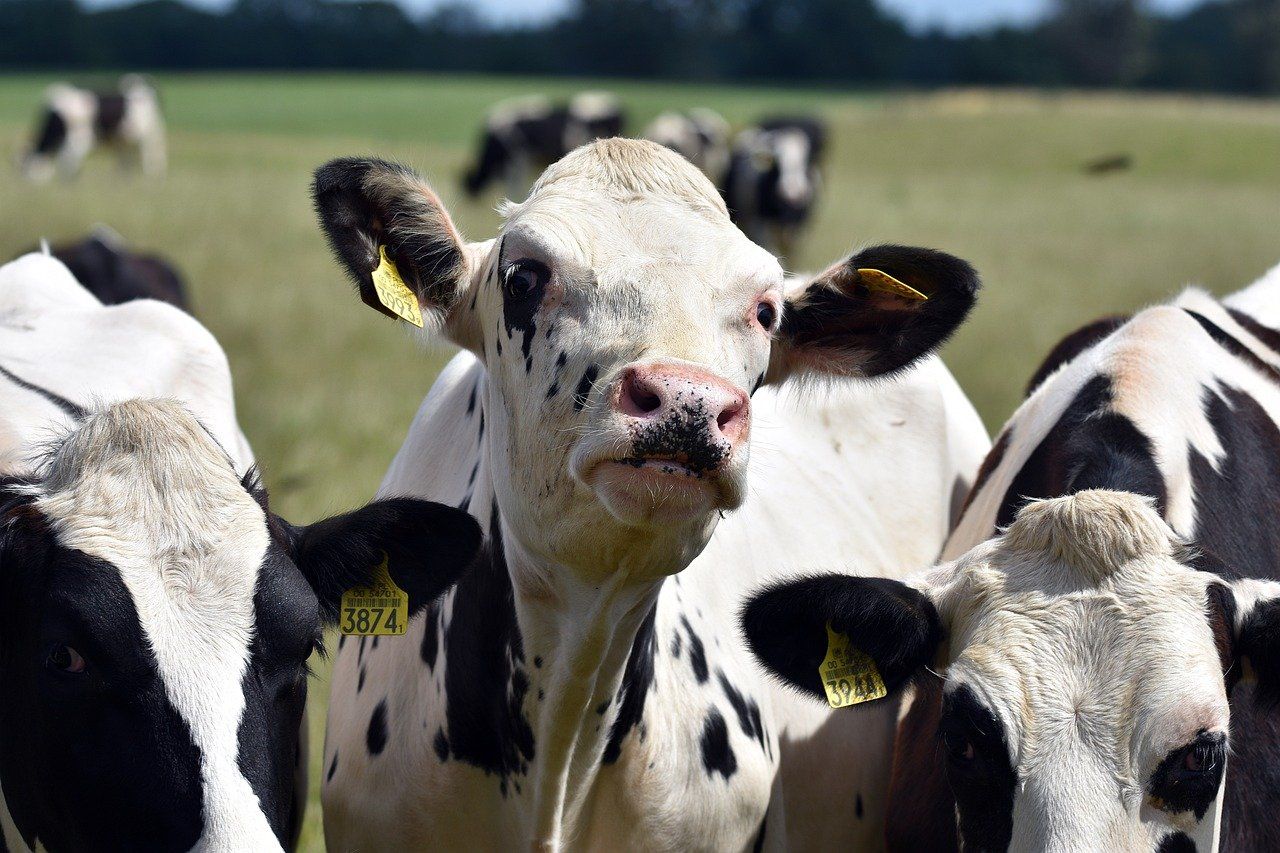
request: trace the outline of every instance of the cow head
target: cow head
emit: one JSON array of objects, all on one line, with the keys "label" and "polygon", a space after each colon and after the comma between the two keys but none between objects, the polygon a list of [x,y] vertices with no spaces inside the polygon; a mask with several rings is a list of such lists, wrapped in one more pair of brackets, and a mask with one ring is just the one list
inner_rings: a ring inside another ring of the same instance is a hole
[{"label": "cow head", "polygon": [[[939,345],[962,320],[976,297],[977,276],[965,262],[928,249],[871,248],[788,290],[778,261],[734,228],[711,182],[680,156],[650,142],[610,138],[578,149],[544,172],[524,203],[504,206],[505,222],[495,240],[465,243],[437,196],[410,170],[377,160],[339,159],[317,170],[314,189],[319,216],[337,256],[352,276],[365,302],[381,310],[371,275],[385,250],[418,302],[427,327],[475,353],[484,364],[484,435],[503,518],[534,554],[593,570],[626,563],[634,577],[677,572],[702,548],[719,515],[743,502],[751,420],[750,394],[759,386],[801,376],[877,377],[899,370]],[[924,302],[869,287],[859,268],[877,267],[930,297]]]},{"label": "cow head", "polygon": [[29,846],[51,849],[268,849],[287,841],[300,815],[292,798],[298,759],[299,724],[306,695],[307,659],[321,645],[321,626],[334,623],[342,591],[367,581],[386,553],[390,575],[419,608],[455,579],[479,545],[475,522],[457,510],[419,501],[389,500],[305,527],[294,527],[268,511],[261,487],[238,476],[227,456],[186,409],[165,401],[130,401],[89,416],[52,450],[44,465],[30,478],[6,481],[0,496],[0,763],[0,784],[15,826]]},{"label": "cow head", "polygon": [[827,645],[827,623],[873,659],[891,692],[927,665],[944,677],[938,749],[955,798],[958,833],[965,849],[1127,850],[1213,849],[1228,748],[1230,687],[1245,668],[1257,673],[1259,694],[1280,691],[1280,583],[1232,580],[1204,569],[1204,557],[1183,546],[1146,498],[1119,492],[1083,491],[1073,496],[1030,502],[1003,534],[909,584],[884,579],[826,576],[785,583],[757,595],[743,611],[744,628],[755,653],[776,674],[799,689],[823,695],[818,673]]}]

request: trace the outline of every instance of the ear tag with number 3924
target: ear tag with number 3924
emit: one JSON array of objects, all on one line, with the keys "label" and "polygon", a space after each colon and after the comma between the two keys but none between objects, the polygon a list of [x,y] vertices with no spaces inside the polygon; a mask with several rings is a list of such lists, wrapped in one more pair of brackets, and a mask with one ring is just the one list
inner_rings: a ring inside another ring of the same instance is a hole
[{"label": "ear tag with number 3924", "polygon": [[372,271],[372,278],[375,290],[382,305],[395,314],[419,328],[423,328],[423,319],[417,298],[404,281],[393,261],[388,257],[385,246],[379,246],[380,264]]},{"label": "ear tag with number 3924", "polygon": [[860,283],[872,291],[887,292],[912,301],[928,301],[928,296],[894,277],[880,270],[869,268],[857,269]]},{"label": "ear tag with number 3924", "polygon": [[860,650],[852,646],[847,635],[834,631],[829,622],[826,627],[828,639],[827,653],[819,668],[819,672],[829,705],[834,708],[841,708],[882,698],[887,695],[887,689],[872,658]]},{"label": "ear tag with number 3924", "polygon": [[370,585],[348,589],[342,596],[339,628],[342,634],[360,636],[396,636],[406,633],[409,616],[408,596],[390,577],[387,557],[384,552],[382,562],[372,574]]}]

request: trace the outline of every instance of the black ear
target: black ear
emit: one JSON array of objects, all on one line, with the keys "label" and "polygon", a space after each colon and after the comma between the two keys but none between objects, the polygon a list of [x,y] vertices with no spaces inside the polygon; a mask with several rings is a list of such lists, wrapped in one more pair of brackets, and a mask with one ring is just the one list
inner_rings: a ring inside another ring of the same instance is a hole
[{"label": "black ear", "polygon": [[741,612],[741,622],[749,647],[762,663],[785,682],[821,698],[825,696],[818,670],[828,650],[827,624],[849,637],[851,645],[872,658],[890,694],[914,675],[918,668],[932,660],[944,634],[935,606],[917,590],[891,579],[834,575],[823,575],[778,583],[754,595]]},{"label": "black ear", "polygon": [[980,283],[976,270],[963,260],[932,249],[885,245],[869,248],[828,269],[786,300],[782,324],[776,337],[770,366],[769,381],[776,382],[799,373],[844,376],[882,376],[898,371],[941,345],[965,319],[975,302]]},{"label": "black ear", "polygon": [[1257,600],[1251,608],[1240,616],[1235,650],[1238,657],[1247,663],[1248,669],[1256,680],[1255,699],[1266,708],[1274,708],[1280,704],[1280,597]]},{"label": "black ear", "polygon": [[482,540],[478,524],[468,513],[449,506],[416,499],[398,498],[377,501],[353,512],[326,519],[303,528],[295,528],[294,560],[319,597],[323,617],[329,622],[337,620],[342,594],[352,587],[367,585],[386,553],[391,579],[409,595],[410,614],[415,613],[455,582],[471,562]]},{"label": "black ear", "polygon": [[315,171],[312,190],[317,215],[336,257],[356,284],[364,303],[391,317],[397,316],[380,302],[371,274],[379,265],[382,246],[407,286],[416,295],[424,316],[433,319],[438,329],[465,287],[467,266],[463,240],[437,195],[415,172],[406,167],[373,158],[344,158],[331,161]]}]

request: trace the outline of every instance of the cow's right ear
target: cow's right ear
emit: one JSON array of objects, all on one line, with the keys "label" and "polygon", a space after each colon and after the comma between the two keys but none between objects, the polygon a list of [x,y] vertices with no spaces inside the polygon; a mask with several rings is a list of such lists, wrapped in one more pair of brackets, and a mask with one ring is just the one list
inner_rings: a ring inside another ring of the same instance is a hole
[{"label": "cow's right ear", "polygon": [[1280,582],[1244,578],[1231,583],[1227,593],[1221,584],[1211,584],[1211,594],[1217,586],[1218,599],[1224,603],[1219,605],[1235,628],[1234,645],[1232,649],[1234,660],[1244,664],[1244,678],[1256,681],[1255,697],[1266,706],[1273,708],[1280,704]]},{"label": "cow's right ear", "polygon": [[821,698],[826,694],[818,671],[828,652],[828,629],[848,637],[849,645],[872,658],[889,694],[909,680],[919,668],[934,659],[945,632],[934,604],[918,590],[892,579],[828,574],[786,581],[770,586],[752,596],[741,613],[741,623],[750,649],[773,674],[792,686]]},{"label": "cow's right ear", "polygon": [[[383,253],[417,301],[424,329],[438,332],[449,323],[451,311],[461,300],[470,283],[470,257],[462,237],[438,196],[417,173],[406,167],[374,158],[339,158],[316,169],[312,189],[317,215],[336,257],[354,281],[365,304],[390,317],[401,316],[380,297],[374,281],[374,270],[391,268],[384,265]],[[455,327],[449,336],[466,347]]]}]

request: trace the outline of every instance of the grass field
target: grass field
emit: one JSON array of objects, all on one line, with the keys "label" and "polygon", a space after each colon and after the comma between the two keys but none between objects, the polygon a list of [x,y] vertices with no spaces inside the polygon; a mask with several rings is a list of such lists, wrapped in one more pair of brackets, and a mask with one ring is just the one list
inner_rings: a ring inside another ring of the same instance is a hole
[{"label": "grass field", "polygon": [[[1280,103],[970,92],[920,96],[610,83],[630,109],[633,129],[666,107],[712,106],[737,125],[765,112],[818,110],[831,122],[833,138],[821,206],[794,268],[814,268],[865,243],[891,241],[936,246],[967,258],[982,272],[986,286],[978,309],[944,354],[992,429],[1011,412],[1036,361],[1063,332],[1096,315],[1133,309],[1196,281],[1221,294],[1245,284],[1280,259]],[[147,181],[120,174],[109,157],[94,157],[79,182],[32,188],[19,182],[9,165],[29,131],[46,77],[0,77],[0,259],[30,248],[41,236],[56,240],[81,235],[96,222],[108,223],[140,247],[161,251],[175,260],[190,280],[196,313],[223,342],[235,374],[240,420],[260,459],[278,512],[302,521],[370,498],[447,351],[422,352],[401,329],[360,304],[329,257],[311,212],[306,190],[313,168],[333,155],[373,153],[411,163],[432,178],[466,234],[487,237],[496,225],[492,198],[470,204],[456,183],[488,103],[530,91],[561,95],[591,85],[583,82],[411,76],[185,76],[158,79],[170,123],[171,171],[165,180]],[[1119,152],[1133,157],[1132,170],[1101,177],[1084,175],[1082,163]],[[318,780],[325,684],[314,684],[312,775]],[[313,796],[303,849],[323,849],[318,800]]]}]

